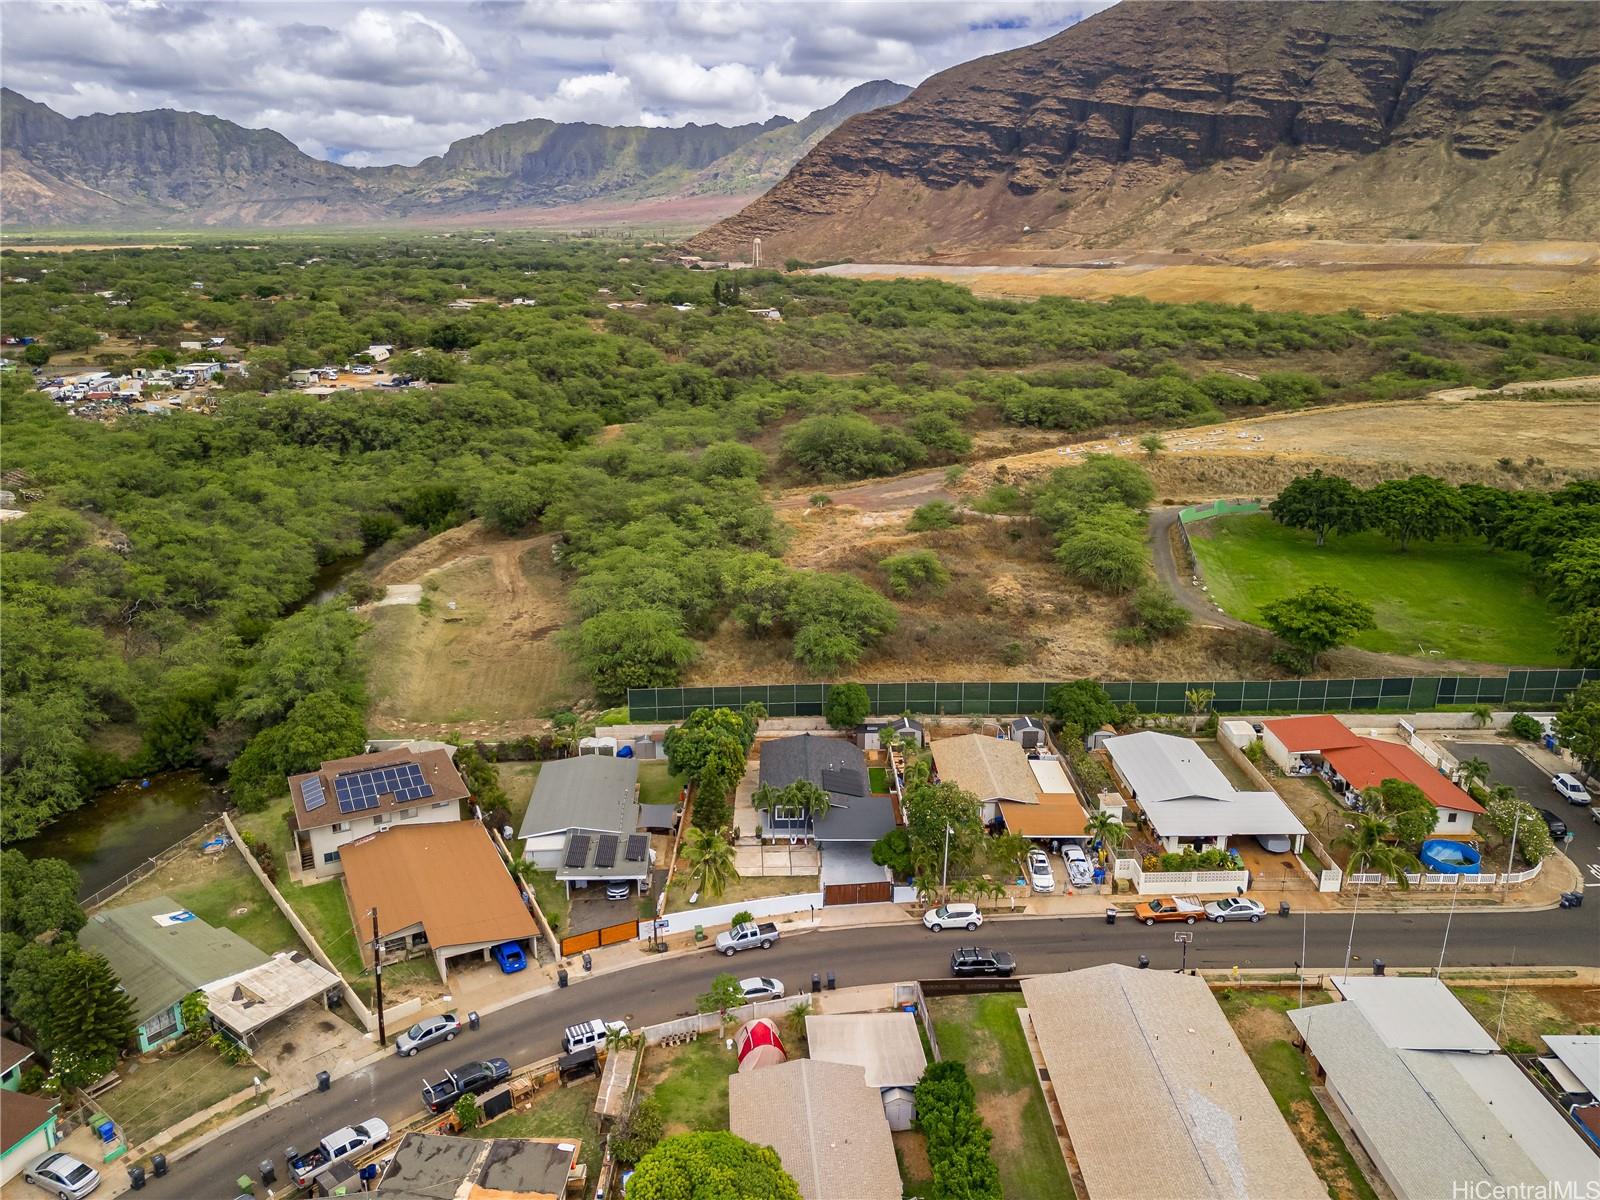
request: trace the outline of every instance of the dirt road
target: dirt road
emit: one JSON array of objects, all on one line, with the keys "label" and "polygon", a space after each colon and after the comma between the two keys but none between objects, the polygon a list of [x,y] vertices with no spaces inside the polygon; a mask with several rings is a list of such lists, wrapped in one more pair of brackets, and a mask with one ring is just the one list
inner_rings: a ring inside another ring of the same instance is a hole
[{"label": "dirt road", "polygon": [[952,502],[957,498],[946,487],[946,468],[917,473],[829,491],[817,486],[793,490],[774,500],[774,507],[781,510],[791,510],[811,507],[810,498],[820,492],[827,494],[834,505],[852,507],[863,511],[876,512],[909,509],[937,500]]}]

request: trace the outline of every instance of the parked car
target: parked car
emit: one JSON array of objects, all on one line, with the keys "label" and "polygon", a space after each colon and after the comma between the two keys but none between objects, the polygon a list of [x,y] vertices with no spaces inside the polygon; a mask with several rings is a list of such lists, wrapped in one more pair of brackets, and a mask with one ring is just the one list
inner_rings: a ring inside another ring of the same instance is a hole
[{"label": "parked car", "polygon": [[1245,920],[1258,923],[1265,914],[1265,906],[1257,901],[1246,897],[1229,897],[1205,904],[1204,909],[1207,919],[1218,922]]},{"label": "parked car", "polygon": [[466,1063],[446,1072],[442,1079],[435,1083],[424,1082],[422,1089],[423,1104],[431,1113],[438,1114],[452,1107],[462,1096],[483,1094],[510,1077],[511,1071],[510,1063],[502,1057]]},{"label": "parked car", "polygon": [[1069,881],[1072,886],[1081,888],[1092,886],[1095,871],[1083,846],[1076,842],[1069,842],[1063,847],[1062,854],[1066,865]]},{"label": "parked car", "polygon": [[1135,917],[1148,926],[1158,922],[1181,921],[1192,925],[1206,913],[1197,897],[1157,897],[1145,902],[1138,903],[1135,907]]},{"label": "parked car", "polygon": [[1291,839],[1286,835],[1255,835],[1255,840],[1262,849],[1268,853],[1277,854],[1285,854],[1291,852]]},{"label": "parked car", "polygon": [[923,917],[923,924],[930,930],[938,932],[947,926],[964,928],[969,931],[976,930],[983,922],[983,918],[976,905],[969,903],[955,903],[928,910]]},{"label": "parked car", "polygon": [[564,1051],[568,1053],[587,1048],[598,1047],[606,1043],[608,1032],[612,1032],[625,1037],[629,1031],[626,1025],[620,1021],[607,1022],[599,1018],[566,1028],[563,1041]]},{"label": "parked car", "polygon": [[1055,881],[1048,857],[1043,850],[1034,849],[1029,852],[1027,859],[1027,873],[1031,889],[1037,893],[1050,893],[1054,891]]},{"label": "parked car", "polygon": [[461,1030],[460,1022],[455,1013],[451,1012],[422,1019],[395,1038],[396,1053],[401,1056],[413,1056],[422,1049],[435,1044],[453,1040]]},{"label": "parked car", "polygon": [[779,932],[774,922],[746,922],[718,935],[715,941],[715,949],[727,957],[739,951],[753,948],[768,949],[779,939]]},{"label": "parked car", "polygon": [[951,973],[956,976],[989,975],[1008,977],[1014,973],[1016,965],[1014,957],[1008,952],[982,948],[972,947],[957,949],[951,955]]},{"label": "parked car", "polygon": [[55,1194],[59,1200],[78,1200],[94,1191],[101,1182],[99,1172],[68,1153],[54,1152],[45,1156],[25,1171],[22,1178],[25,1183],[40,1187]]},{"label": "parked car", "polygon": [[289,1167],[297,1187],[306,1188],[314,1179],[336,1163],[360,1152],[371,1149],[386,1141],[389,1135],[389,1126],[379,1118],[373,1117],[355,1125],[343,1127],[325,1136],[314,1150],[289,1160]]},{"label": "parked car", "polygon": [[1579,780],[1571,774],[1562,773],[1552,777],[1552,784],[1557,792],[1563,796],[1570,805],[1591,806],[1592,798]]},{"label": "parked car", "polygon": [[628,881],[608,881],[605,886],[605,896],[608,901],[627,900],[633,893],[633,884]]},{"label": "parked car", "polygon": [[518,973],[526,968],[527,962],[523,947],[514,941],[497,944],[490,952],[504,974]]},{"label": "parked car", "polygon": [[1545,809],[1538,810],[1546,825],[1553,840],[1561,840],[1567,835],[1568,830],[1563,820],[1550,810]]},{"label": "parked car", "polygon": [[771,977],[749,977],[739,981],[739,986],[747,1002],[775,999],[781,999],[786,994],[782,981]]}]

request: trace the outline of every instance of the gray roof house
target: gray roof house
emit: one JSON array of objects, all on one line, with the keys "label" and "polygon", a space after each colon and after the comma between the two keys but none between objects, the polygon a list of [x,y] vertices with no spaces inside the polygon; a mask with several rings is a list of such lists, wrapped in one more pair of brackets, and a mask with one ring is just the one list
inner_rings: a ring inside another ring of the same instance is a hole
[{"label": "gray roof house", "polygon": [[774,809],[761,814],[764,837],[813,837],[819,842],[873,842],[897,825],[892,799],[871,794],[867,767],[862,749],[847,739],[804,734],[762,743],[760,755],[760,783],[779,789],[805,778],[829,794],[830,810],[814,823],[803,814]]},{"label": "gray roof house", "polygon": [[565,1195],[577,1164],[582,1142],[575,1138],[476,1139],[415,1132],[406,1134],[384,1169],[375,1193],[389,1200],[440,1200],[447,1197],[491,1195],[498,1200],[536,1200]]},{"label": "gray roof house", "polygon": [[525,840],[523,857],[544,869],[555,870],[565,861],[568,835],[575,830],[627,835],[639,829],[638,770],[637,760],[603,755],[586,755],[543,763],[518,835]]},{"label": "gray roof house", "polygon": [[1288,1015],[1305,1040],[1332,1097],[1398,1200],[1419,1200],[1451,1195],[1462,1181],[1487,1181],[1498,1195],[1579,1195],[1597,1176],[1598,1163],[1581,1138],[1439,979],[1364,976],[1333,979],[1345,1002],[1292,1010]]},{"label": "gray roof house", "polygon": [[246,972],[270,961],[265,953],[230,930],[214,928],[165,895],[151,900],[96,912],[78,934],[79,945],[104,957],[133,1003],[140,1048],[146,1051],[186,1031],[180,1007],[184,997],[213,983]]}]

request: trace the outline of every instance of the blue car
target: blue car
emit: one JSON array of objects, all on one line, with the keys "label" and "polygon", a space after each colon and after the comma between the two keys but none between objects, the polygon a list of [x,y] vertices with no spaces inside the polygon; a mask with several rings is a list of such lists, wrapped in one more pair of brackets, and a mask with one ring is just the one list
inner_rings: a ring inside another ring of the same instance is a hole
[{"label": "blue car", "polygon": [[506,942],[493,947],[491,953],[504,974],[512,974],[524,970],[527,965],[525,952],[518,942]]}]

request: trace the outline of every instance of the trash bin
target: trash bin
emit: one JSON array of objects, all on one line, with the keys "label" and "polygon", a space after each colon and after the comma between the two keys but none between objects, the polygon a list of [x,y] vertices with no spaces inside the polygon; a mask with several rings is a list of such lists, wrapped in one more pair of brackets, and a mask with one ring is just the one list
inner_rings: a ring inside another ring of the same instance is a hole
[{"label": "trash bin", "polygon": [[1372,974],[1376,976],[1383,976],[1385,973],[1385,962],[1380,958],[1375,958],[1372,963]]},{"label": "trash bin", "polygon": [[145,1186],[146,1178],[146,1174],[144,1168],[136,1165],[128,1168],[131,1190],[141,1190]]},{"label": "trash bin", "polygon": [[276,1180],[276,1167],[271,1159],[260,1161],[259,1168],[260,1177],[264,1186],[272,1187]]},{"label": "trash bin", "polygon": [[582,956],[582,965],[585,972],[592,972],[592,959],[590,953],[585,951]]},{"label": "trash bin", "polygon": [[836,982],[835,973],[830,969],[826,975],[826,984],[827,990],[836,990]]},{"label": "trash bin", "polygon": [[331,1077],[328,1071],[324,1070],[317,1072],[316,1076],[317,1090],[320,1092],[326,1092],[330,1089],[331,1083]]},{"label": "trash bin", "polygon": [[468,1014],[468,1022],[470,1031],[478,1031],[480,1027],[480,1016],[478,1012],[471,1010]]},{"label": "trash bin", "polygon": [[91,1119],[91,1124],[95,1131],[102,1141],[108,1143],[115,1140],[115,1126],[113,1121],[103,1113],[97,1113]]},{"label": "trash bin", "polygon": [[1150,962],[1148,956],[1144,954],[1140,954],[1138,957],[1138,965],[1139,969],[1148,969]]},{"label": "trash bin", "polygon": [[151,1167],[153,1175],[158,1178],[166,1176],[168,1172],[167,1157],[163,1154],[155,1154],[152,1158],[151,1163]]},{"label": "trash bin", "polygon": [[563,988],[567,987],[569,983],[569,976],[566,967],[558,968],[558,973],[557,977],[558,987]]},{"label": "trash bin", "polygon": [[1278,916],[1287,918],[1291,912],[1291,907],[1289,902],[1285,900],[1280,900],[1278,907]]},{"label": "trash bin", "polygon": [[821,979],[819,973],[813,972],[811,978],[811,991],[818,994],[821,990]]},{"label": "trash bin", "polygon": [[1117,913],[1118,910],[1114,907],[1107,907],[1105,910],[1105,923],[1112,926],[1116,923]]}]

